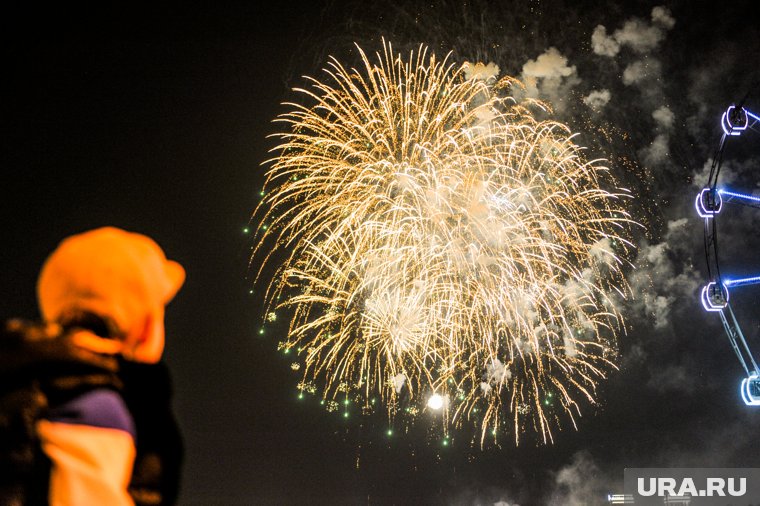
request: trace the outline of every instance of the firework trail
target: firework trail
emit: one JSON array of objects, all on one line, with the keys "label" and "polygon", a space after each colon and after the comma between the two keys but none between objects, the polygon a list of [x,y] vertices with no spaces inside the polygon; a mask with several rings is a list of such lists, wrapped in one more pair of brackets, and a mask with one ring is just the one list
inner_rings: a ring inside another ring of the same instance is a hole
[{"label": "firework trail", "polygon": [[545,119],[547,106],[535,101],[517,101],[511,95],[521,84],[510,77],[498,80],[429,53],[424,46],[404,59],[387,44],[373,61],[361,50],[362,70],[350,69],[333,59],[328,65],[326,82],[310,79],[311,88],[296,90],[309,98],[311,105],[290,104],[292,111],[277,118],[285,127],[267,176],[264,198],[256,213],[262,222],[256,254],[278,267],[266,295],[271,309],[290,308],[289,334],[280,347],[297,352],[304,378],[298,387],[319,393],[330,407],[351,399],[368,409],[378,396],[390,415],[418,416],[433,408],[427,402],[432,394],[440,395],[444,428],[472,424],[480,433],[481,445],[487,436],[509,432],[517,443],[523,431],[535,430],[546,443],[567,418],[575,425],[583,401],[594,403],[596,384],[615,366],[616,338],[623,322],[614,302],[628,292],[622,270],[630,246],[625,191],[616,189],[608,170],[598,162],[587,162],[566,125]]}]

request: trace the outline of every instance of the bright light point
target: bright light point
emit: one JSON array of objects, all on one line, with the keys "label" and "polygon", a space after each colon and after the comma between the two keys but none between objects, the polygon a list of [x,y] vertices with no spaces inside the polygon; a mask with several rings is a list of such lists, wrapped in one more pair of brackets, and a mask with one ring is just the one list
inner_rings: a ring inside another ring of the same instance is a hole
[{"label": "bright light point", "polygon": [[388,435],[386,436],[391,436],[393,435],[393,431],[390,429],[388,429],[386,434]]},{"label": "bright light point", "polygon": [[304,398],[304,394],[303,393],[299,393],[298,398],[298,399],[302,399]]},{"label": "bright light point", "polygon": [[443,397],[439,394],[435,393],[429,398],[427,403],[427,407],[433,410],[439,410],[443,407],[444,401]]},{"label": "bright light point", "polygon": [[348,405],[350,401],[347,399],[345,401],[344,399],[344,404],[347,405]]},{"label": "bright light point", "polygon": [[348,412],[344,412],[344,418],[348,418],[349,417],[349,413]]},{"label": "bright light point", "polygon": [[262,335],[264,334],[264,328],[260,328],[259,330],[259,334]]},{"label": "bright light point", "polygon": [[493,430],[492,431],[492,435],[495,435],[493,436],[497,435],[497,430],[495,429]]},{"label": "bright light point", "polygon": [[325,400],[324,399],[320,401],[320,405],[324,405],[325,404]]},{"label": "bright light point", "polygon": [[249,232],[249,228],[247,227],[243,229],[243,233],[248,234]]},{"label": "bright light point", "polygon": [[449,442],[449,441],[447,438],[443,440],[442,443],[443,446],[448,446]]},{"label": "bright light point", "polygon": [[290,350],[289,348],[285,348],[284,350],[284,354],[289,354]]}]

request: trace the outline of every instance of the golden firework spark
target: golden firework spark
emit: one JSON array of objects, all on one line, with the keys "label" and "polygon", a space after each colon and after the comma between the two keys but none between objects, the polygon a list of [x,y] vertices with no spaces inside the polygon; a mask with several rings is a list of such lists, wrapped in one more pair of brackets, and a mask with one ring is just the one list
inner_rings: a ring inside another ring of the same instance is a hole
[{"label": "golden firework spark", "polygon": [[[300,352],[304,384],[316,385],[327,403],[351,397],[367,408],[379,396],[392,418],[400,409],[421,414],[439,408],[446,427],[472,423],[482,437],[507,429],[518,442],[522,432],[533,429],[547,442],[567,417],[574,425],[582,410],[578,398],[594,403],[596,383],[615,365],[616,335],[623,323],[614,301],[628,293],[622,270],[631,220],[625,209],[626,191],[616,189],[606,166],[586,161],[565,124],[537,118],[548,114],[545,105],[535,101],[518,101],[510,95],[521,86],[515,79],[466,79],[464,66],[438,60],[423,47],[403,60],[388,43],[373,62],[360,48],[363,69],[347,69],[333,58],[327,67],[327,82],[310,79],[311,88],[295,90],[307,96],[312,105],[289,104],[293,110],[275,120],[287,125],[267,175],[264,198],[256,214],[262,218],[257,251],[266,250],[263,264],[277,259],[278,269],[266,293],[270,306],[290,308],[292,315],[283,348]],[[437,393],[434,408],[427,400]]]}]

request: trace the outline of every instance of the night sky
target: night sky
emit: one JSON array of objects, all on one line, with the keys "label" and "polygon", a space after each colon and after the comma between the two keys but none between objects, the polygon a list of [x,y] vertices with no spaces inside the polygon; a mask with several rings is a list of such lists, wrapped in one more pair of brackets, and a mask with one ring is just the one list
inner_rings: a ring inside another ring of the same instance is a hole
[{"label": "night sky", "polygon": [[[187,283],[167,311],[167,361],[174,374],[177,412],[187,445],[182,505],[315,504],[599,504],[608,492],[621,492],[624,467],[760,467],[756,429],[760,410],[744,406],[737,393],[742,372],[716,316],[702,311],[696,294],[706,279],[701,223],[692,206],[719,138],[718,119],[727,106],[747,96],[745,107],[760,112],[760,31],[749,0],[702,7],[685,0],[672,2],[572,2],[362,3],[358,2],[250,3],[215,8],[109,6],[15,7],[2,15],[3,94],[1,102],[2,236],[0,283],[4,290],[0,316],[37,318],[34,284],[42,261],[65,235],[108,224],[150,235],[187,270]],[[445,449],[424,426],[388,439],[382,417],[344,417],[324,411],[314,398],[297,400],[298,376],[277,349],[279,325],[259,334],[264,303],[248,272],[252,237],[245,233],[261,187],[276,117],[304,75],[318,75],[329,53],[351,61],[354,41],[371,50],[379,49],[382,35],[402,51],[424,42],[441,55],[451,50],[457,61],[495,61],[504,73],[524,78],[552,46],[565,58],[559,77],[539,78],[538,91],[555,104],[558,118],[570,124],[595,156],[607,158],[636,198],[636,213],[647,229],[636,232],[635,270],[628,276],[635,297],[621,306],[628,332],[621,337],[622,365],[599,390],[600,405],[586,407],[577,431],[568,425],[548,447],[529,439],[516,448],[510,440],[482,451],[464,436]],[[721,222],[721,262],[725,272],[748,274],[760,272],[757,210],[732,207]],[[760,131],[750,131],[728,149],[721,181],[747,192],[760,191]],[[735,308],[751,346],[760,353],[759,289],[748,288],[735,292]],[[652,19],[656,6],[665,6],[668,17]],[[608,91],[600,103],[588,97]]]}]

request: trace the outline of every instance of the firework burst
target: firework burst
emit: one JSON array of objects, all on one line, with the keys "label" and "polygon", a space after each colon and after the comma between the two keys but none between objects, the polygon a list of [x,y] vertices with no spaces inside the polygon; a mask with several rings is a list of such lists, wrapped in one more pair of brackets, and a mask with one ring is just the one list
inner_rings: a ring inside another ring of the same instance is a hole
[{"label": "firework burst", "polygon": [[264,262],[278,265],[267,292],[269,305],[290,308],[289,333],[281,347],[299,352],[304,385],[314,386],[328,403],[350,398],[367,407],[378,396],[392,418],[398,413],[426,413],[431,394],[439,396],[444,427],[474,424],[482,436],[510,431],[517,443],[523,431],[536,430],[546,443],[567,418],[575,425],[583,402],[595,402],[595,386],[615,364],[617,335],[623,323],[614,303],[628,291],[621,269],[631,244],[627,241],[631,221],[625,209],[626,192],[616,189],[608,170],[598,162],[587,162],[566,125],[545,119],[547,108],[539,102],[514,99],[521,84],[513,79],[466,79],[466,66],[438,60],[423,47],[403,58],[388,45],[373,61],[360,50],[364,68],[348,69],[335,60],[329,62],[326,82],[310,79],[311,88],[295,90],[306,96],[311,105],[290,104],[292,111],[276,119],[286,126],[268,172],[264,197],[256,215],[262,219],[257,250]]}]

